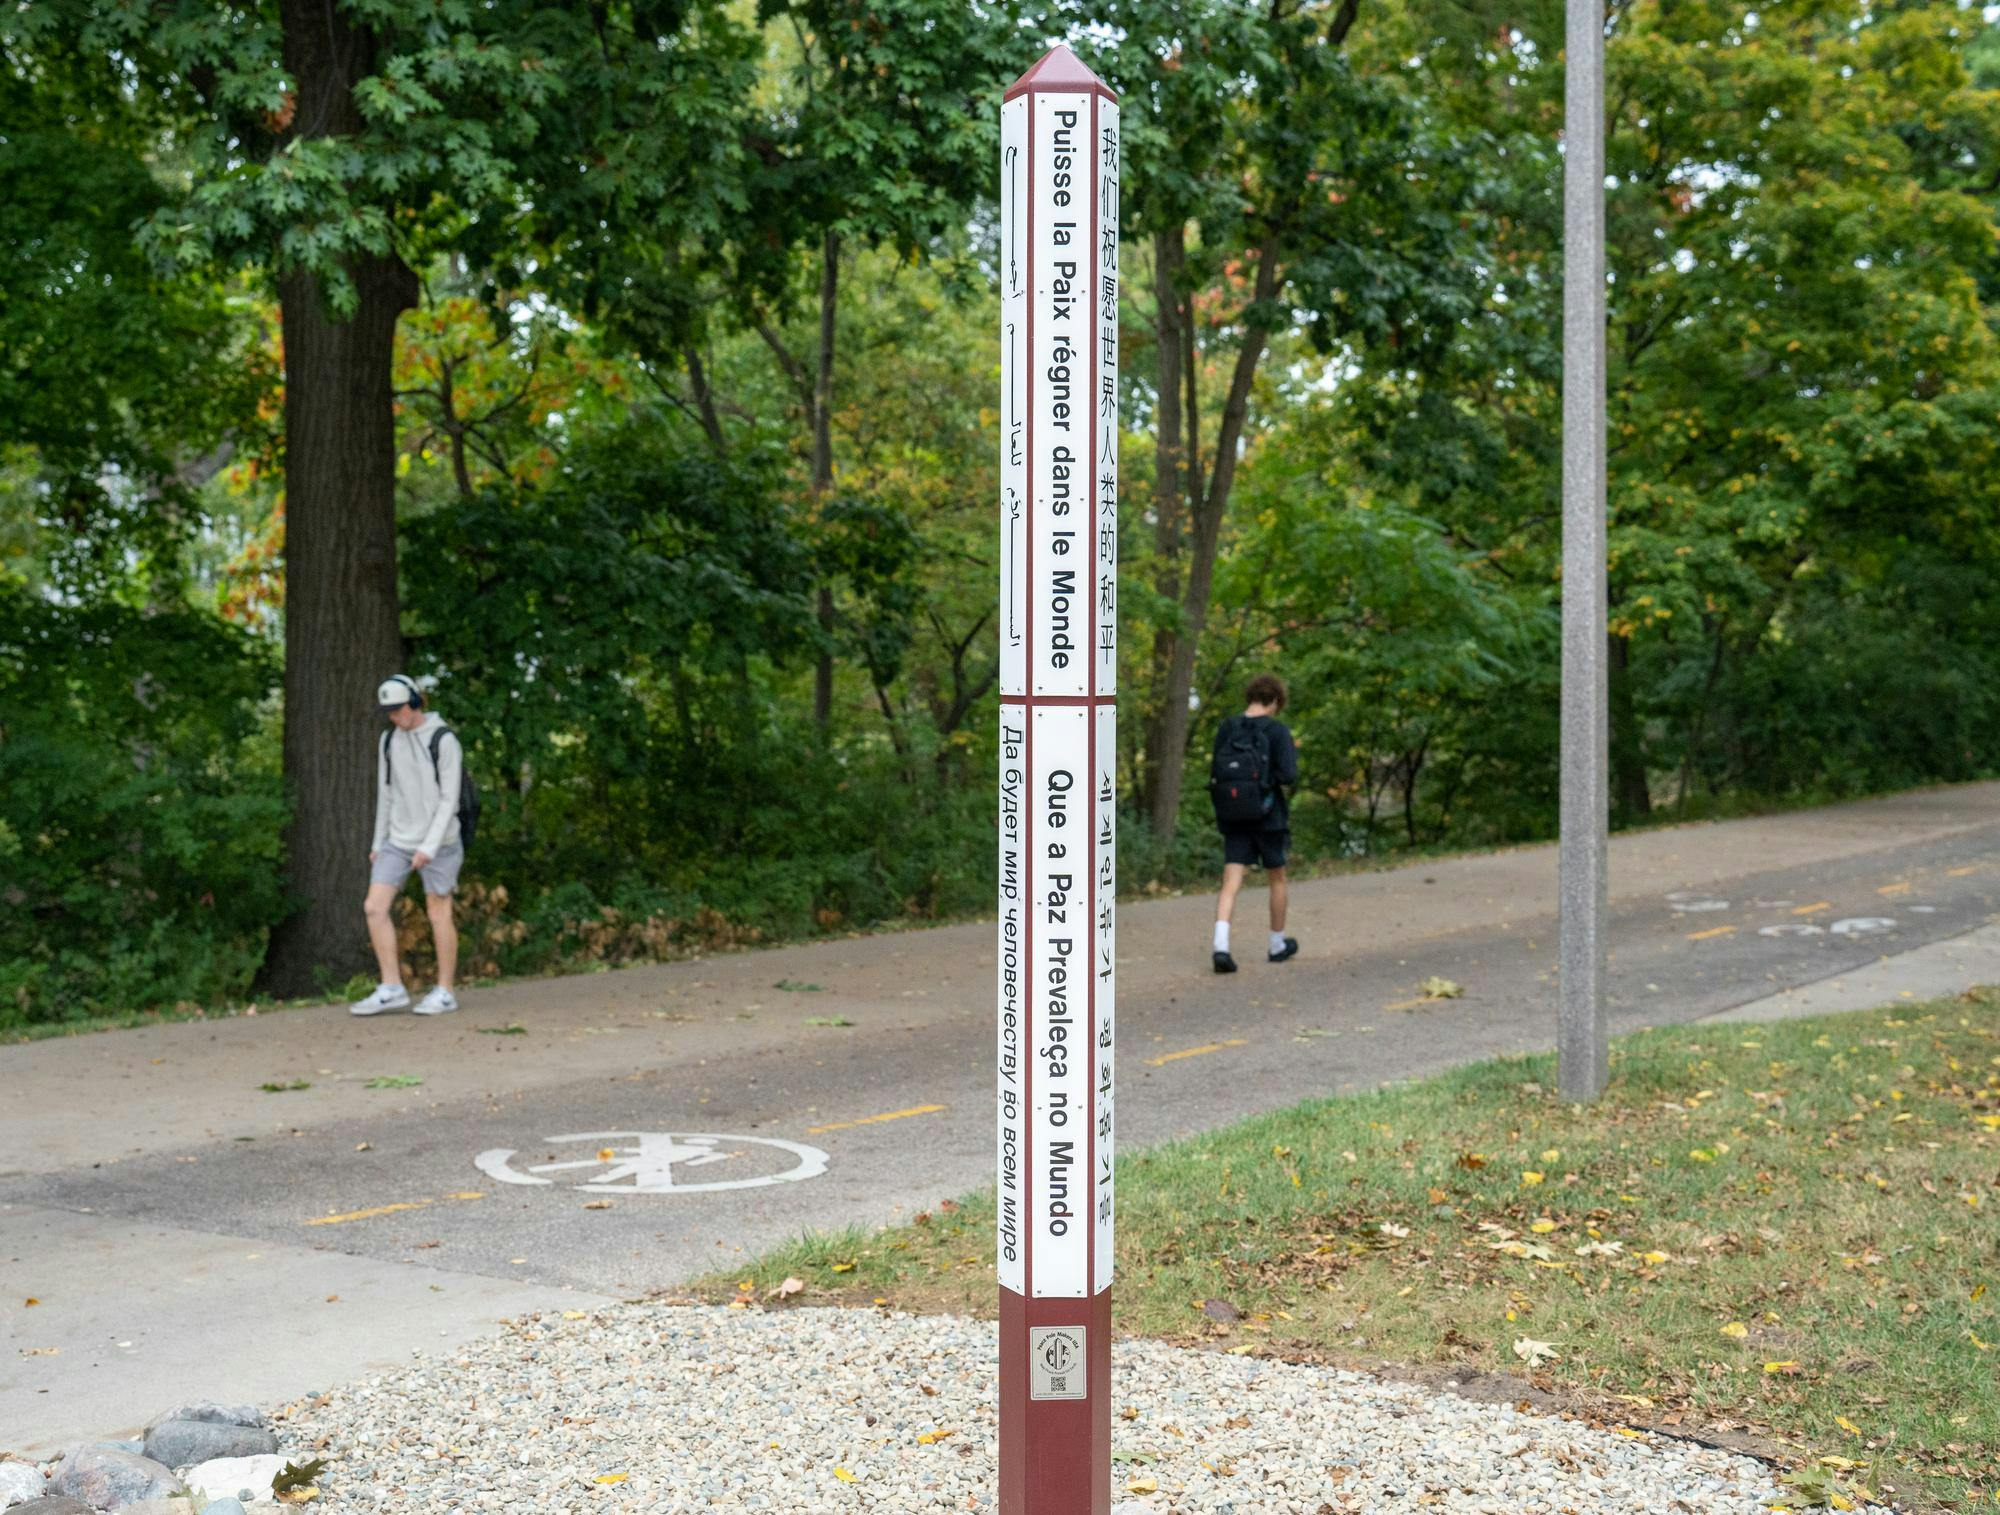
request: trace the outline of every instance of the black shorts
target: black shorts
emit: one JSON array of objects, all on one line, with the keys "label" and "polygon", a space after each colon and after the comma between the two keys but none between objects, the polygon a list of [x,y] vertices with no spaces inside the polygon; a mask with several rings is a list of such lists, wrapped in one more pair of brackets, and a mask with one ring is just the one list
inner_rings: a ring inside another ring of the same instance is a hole
[{"label": "black shorts", "polygon": [[1268,870],[1285,867],[1289,840],[1289,830],[1272,831],[1226,831],[1222,833],[1226,863],[1248,866],[1256,863]]}]

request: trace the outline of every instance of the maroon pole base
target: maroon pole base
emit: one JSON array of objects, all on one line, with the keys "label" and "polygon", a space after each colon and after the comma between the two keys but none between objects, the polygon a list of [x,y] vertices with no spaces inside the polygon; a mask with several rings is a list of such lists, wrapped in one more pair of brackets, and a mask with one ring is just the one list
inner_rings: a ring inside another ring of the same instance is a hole
[{"label": "maroon pole base", "polygon": [[[1111,1293],[1108,1288],[1089,1299],[1059,1298],[1028,1299],[1005,1288],[999,1290],[1000,1340],[999,1515],[1110,1515],[1110,1373]],[[1081,1328],[1085,1359],[1071,1367],[1063,1361],[1068,1335],[1039,1337],[1043,1360],[1038,1367],[1030,1362],[1032,1333],[1043,1327]],[[1052,1390],[1080,1395],[1074,1398],[1032,1397]]]}]

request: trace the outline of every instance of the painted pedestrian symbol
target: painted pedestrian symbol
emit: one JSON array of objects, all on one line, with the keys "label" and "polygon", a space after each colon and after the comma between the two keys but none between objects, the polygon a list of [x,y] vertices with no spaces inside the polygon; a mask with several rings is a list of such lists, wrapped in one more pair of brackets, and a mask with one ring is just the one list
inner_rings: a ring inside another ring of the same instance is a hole
[{"label": "painted pedestrian symbol", "polygon": [[[566,1134],[545,1138],[544,1147],[555,1148],[579,1143],[592,1149],[583,1155],[516,1167],[517,1149],[490,1149],[475,1157],[475,1167],[498,1182],[546,1187],[577,1177],[574,1188],[603,1194],[666,1194],[736,1190],[815,1178],[827,1171],[829,1156],[818,1148],[777,1138],[705,1133],[614,1131]],[[688,1170],[710,1170],[691,1176]]]}]

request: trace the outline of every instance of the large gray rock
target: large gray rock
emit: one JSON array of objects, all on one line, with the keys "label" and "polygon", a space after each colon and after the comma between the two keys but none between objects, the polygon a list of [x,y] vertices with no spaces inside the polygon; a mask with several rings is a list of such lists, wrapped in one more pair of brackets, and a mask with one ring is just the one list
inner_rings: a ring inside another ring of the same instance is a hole
[{"label": "large gray rock", "polygon": [[181,1420],[206,1422],[251,1427],[264,1427],[269,1424],[263,1413],[254,1406],[245,1404],[227,1404],[206,1400],[198,1400],[169,1409],[154,1417],[147,1429],[149,1435],[152,1427],[168,1421]]},{"label": "large gray rock", "polygon": [[275,1478],[287,1461],[279,1455],[270,1454],[213,1460],[193,1467],[185,1475],[187,1486],[193,1492],[211,1500],[230,1498],[246,1501],[271,1498]]},{"label": "large gray rock", "polygon": [[27,1501],[40,1498],[44,1494],[46,1481],[38,1468],[28,1463],[9,1459],[0,1461],[0,1510],[12,1509]]},{"label": "large gray rock", "polygon": [[202,1401],[166,1411],[147,1426],[144,1438],[144,1454],[171,1468],[183,1468],[217,1459],[255,1456],[276,1452],[277,1438],[263,1423],[263,1416],[255,1407]]},{"label": "large gray rock", "polygon": [[181,1492],[181,1483],[167,1466],[144,1456],[101,1446],[85,1446],[70,1452],[55,1469],[48,1492],[67,1496],[100,1511],[116,1510],[143,1500],[169,1498]]},{"label": "large gray rock", "polygon": [[195,1507],[192,1498],[173,1498],[145,1500],[123,1507],[117,1515],[195,1515]]},{"label": "large gray rock", "polygon": [[92,1507],[76,1499],[65,1496],[50,1496],[37,1498],[14,1506],[7,1515],[98,1515]]}]

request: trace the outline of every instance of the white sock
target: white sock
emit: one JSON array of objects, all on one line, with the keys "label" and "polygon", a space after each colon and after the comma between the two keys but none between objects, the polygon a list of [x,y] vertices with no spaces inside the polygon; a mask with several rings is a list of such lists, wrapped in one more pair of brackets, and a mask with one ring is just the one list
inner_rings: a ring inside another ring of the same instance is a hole
[{"label": "white sock", "polygon": [[1287,940],[1282,930],[1272,930],[1269,934],[1269,949],[1271,953],[1281,953],[1285,948]]},{"label": "white sock", "polygon": [[401,991],[405,988],[400,981],[383,981],[380,985],[380,989],[392,991]]},{"label": "white sock", "polygon": [[1214,925],[1213,942],[1213,951],[1227,953],[1230,949],[1230,922],[1223,920],[1217,920]]}]

